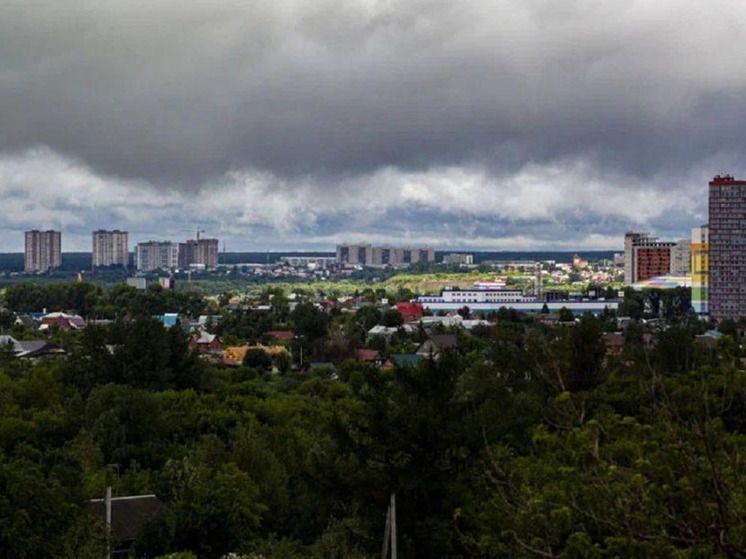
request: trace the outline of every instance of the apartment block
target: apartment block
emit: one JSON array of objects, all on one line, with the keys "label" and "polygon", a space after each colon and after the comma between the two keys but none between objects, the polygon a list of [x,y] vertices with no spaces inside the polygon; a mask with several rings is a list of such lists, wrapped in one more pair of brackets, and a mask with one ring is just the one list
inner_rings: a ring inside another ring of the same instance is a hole
[{"label": "apartment block", "polygon": [[50,230],[45,231],[35,230],[25,232],[25,246],[24,269],[25,273],[45,272],[51,269],[58,268],[61,264],[61,232]]},{"label": "apartment block", "polygon": [[116,230],[109,231],[105,230],[97,230],[92,233],[92,264],[93,268],[107,266],[120,266],[127,267],[129,263],[128,240],[128,232],[124,231]]},{"label": "apartment block", "polygon": [[736,179],[729,175],[715,177],[709,184],[709,215],[708,238],[709,282],[709,310],[712,317],[717,320],[728,318],[737,319],[746,315],[746,181]]},{"label": "apartment block", "polygon": [[338,261],[344,264],[376,267],[395,266],[404,266],[415,263],[435,261],[435,254],[433,249],[429,247],[395,247],[390,245],[374,246],[370,244],[363,243],[359,244],[341,244],[336,246],[336,256]]},{"label": "apartment block", "polygon": [[469,265],[473,264],[473,254],[451,253],[444,255],[443,260],[443,264]]},{"label": "apartment block", "polygon": [[176,269],[179,265],[179,244],[171,241],[149,241],[142,243],[137,243],[135,250],[135,260],[137,271],[147,272],[164,269]]},{"label": "apartment block", "polygon": [[187,268],[194,265],[204,267],[207,269],[214,269],[218,263],[219,243],[218,239],[197,239],[195,240],[189,240],[184,243],[179,243],[179,268]]},{"label": "apartment block", "polygon": [[628,232],[625,236],[624,268],[625,272],[625,284],[629,285],[658,276],[669,275],[685,275],[689,273],[690,265],[691,242],[687,240],[682,240],[675,242],[665,242],[646,233]]}]

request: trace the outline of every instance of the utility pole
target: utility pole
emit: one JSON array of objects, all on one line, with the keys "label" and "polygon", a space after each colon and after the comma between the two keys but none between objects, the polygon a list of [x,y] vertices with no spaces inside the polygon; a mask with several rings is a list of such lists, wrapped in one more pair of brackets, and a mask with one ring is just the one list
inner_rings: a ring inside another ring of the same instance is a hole
[{"label": "utility pole", "polygon": [[396,502],[395,493],[392,493],[390,497],[390,502],[387,511],[382,552],[382,559],[388,559],[388,551],[391,550],[391,559],[397,559],[397,539],[396,516]]},{"label": "utility pole", "polygon": [[395,493],[391,493],[391,498],[391,545],[392,559],[397,559],[397,536],[396,513],[396,500]]},{"label": "utility pole", "polygon": [[106,489],[105,504],[105,511],[107,531],[107,553],[106,558],[109,559],[111,556],[111,542],[112,538],[111,535],[112,513],[112,487],[108,485]]}]

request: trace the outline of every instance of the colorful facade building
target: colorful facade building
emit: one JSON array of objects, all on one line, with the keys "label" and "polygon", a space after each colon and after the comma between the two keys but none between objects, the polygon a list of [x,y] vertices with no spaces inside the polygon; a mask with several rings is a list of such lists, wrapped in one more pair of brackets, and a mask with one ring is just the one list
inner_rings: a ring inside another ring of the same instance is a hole
[{"label": "colorful facade building", "polygon": [[702,315],[709,315],[709,249],[708,226],[703,225],[692,229],[691,250],[691,265],[692,273],[691,278],[692,286],[691,297],[692,307],[695,313]]}]

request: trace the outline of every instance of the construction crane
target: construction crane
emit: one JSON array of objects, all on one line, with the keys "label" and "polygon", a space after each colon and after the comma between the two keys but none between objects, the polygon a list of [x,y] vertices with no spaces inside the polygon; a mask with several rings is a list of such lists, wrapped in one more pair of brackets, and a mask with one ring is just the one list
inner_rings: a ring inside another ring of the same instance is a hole
[{"label": "construction crane", "polygon": [[180,231],[185,232],[195,232],[196,236],[196,240],[199,241],[200,239],[200,233],[205,233],[206,231],[205,230],[200,228],[201,227],[196,227],[193,229],[185,229]]}]

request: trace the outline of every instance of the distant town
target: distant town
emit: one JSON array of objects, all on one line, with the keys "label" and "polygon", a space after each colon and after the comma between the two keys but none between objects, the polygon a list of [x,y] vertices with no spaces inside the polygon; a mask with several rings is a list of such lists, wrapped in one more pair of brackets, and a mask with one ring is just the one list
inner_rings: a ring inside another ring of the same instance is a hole
[{"label": "distant town", "polygon": [[[599,312],[605,308],[615,310],[626,286],[635,289],[680,287],[690,289],[692,313],[717,319],[746,316],[746,295],[740,295],[737,270],[746,273],[744,250],[736,239],[737,217],[746,207],[746,198],[737,194],[745,183],[727,175],[718,175],[710,183],[710,224],[693,227],[690,239],[662,240],[648,233],[629,231],[623,236],[624,253],[612,253],[610,258],[584,259],[575,255],[565,261],[519,258],[510,260],[486,259],[478,252],[437,252],[430,246],[375,245],[368,243],[340,243],[334,253],[295,254],[261,262],[228,262],[223,253],[222,263],[219,239],[200,237],[204,230],[196,228],[194,238],[183,241],[155,240],[137,243],[131,254],[128,231],[98,230],[92,232],[91,272],[120,269],[125,282],[142,290],[153,280],[166,289],[171,288],[178,277],[218,277],[232,274],[236,279],[330,281],[351,277],[366,269],[385,271],[389,274],[406,271],[476,270],[495,273],[493,280],[468,286],[434,285],[435,290],[415,294],[419,302],[432,310],[454,311],[458,306],[467,303],[477,311],[491,313],[506,305],[530,313],[564,304],[576,312]],[[25,232],[24,273],[38,276],[53,272],[62,266],[62,231],[33,230]]]}]

